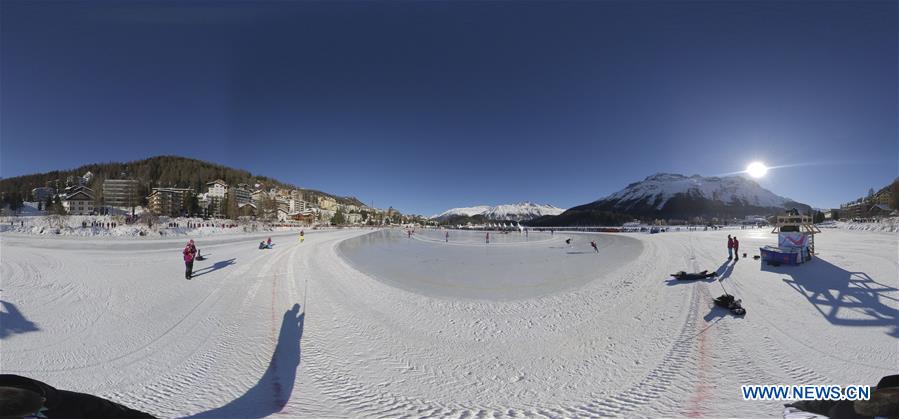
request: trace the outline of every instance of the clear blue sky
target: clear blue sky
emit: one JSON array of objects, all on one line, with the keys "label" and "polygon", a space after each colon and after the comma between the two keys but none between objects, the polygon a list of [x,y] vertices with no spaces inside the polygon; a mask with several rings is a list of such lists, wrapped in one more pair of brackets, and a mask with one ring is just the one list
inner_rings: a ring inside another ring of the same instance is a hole
[{"label": "clear blue sky", "polygon": [[7,177],[106,161],[128,161],[165,153],[218,162],[299,185],[427,215],[452,207],[528,200],[567,207],[590,202],[656,172],[713,175],[738,171],[757,158],[771,165],[815,164],[772,171],[761,183],[773,192],[819,207],[832,207],[890,183],[899,173],[897,2],[738,1],[734,2],[340,2],[65,2],[4,0],[0,8],[0,176]]}]

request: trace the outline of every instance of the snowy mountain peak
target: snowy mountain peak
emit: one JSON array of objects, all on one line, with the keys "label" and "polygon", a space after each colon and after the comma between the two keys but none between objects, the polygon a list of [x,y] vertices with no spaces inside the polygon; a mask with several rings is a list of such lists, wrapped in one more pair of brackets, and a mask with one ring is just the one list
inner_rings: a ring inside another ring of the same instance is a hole
[{"label": "snowy mountain peak", "polygon": [[680,195],[696,199],[705,199],[722,203],[726,205],[740,205],[770,208],[781,208],[792,200],[777,195],[763,188],[754,181],[740,176],[706,177],[695,175],[689,177],[679,174],[659,173],[648,177],[642,181],[630,184],[626,188],[596,202],[617,201],[615,207],[622,207],[626,209],[639,203],[650,203],[657,209],[661,209],[673,198]]},{"label": "snowy mountain peak", "polygon": [[478,206],[472,207],[454,208],[437,215],[430,217],[433,219],[443,220],[447,219],[451,216],[458,215],[470,216],[481,215],[490,220],[507,220],[524,221],[546,215],[556,215],[561,214],[565,210],[551,205],[533,203],[528,201],[524,201],[513,204],[507,204],[492,206]]}]

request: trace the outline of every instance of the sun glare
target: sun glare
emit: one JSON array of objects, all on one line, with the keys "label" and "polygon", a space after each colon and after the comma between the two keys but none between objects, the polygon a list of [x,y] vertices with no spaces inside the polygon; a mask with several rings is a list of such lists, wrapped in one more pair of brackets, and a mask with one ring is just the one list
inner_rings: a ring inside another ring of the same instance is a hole
[{"label": "sun glare", "polygon": [[759,178],[763,177],[767,173],[768,169],[762,162],[753,162],[748,165],[746,171],[751,177],[755,178]]}]

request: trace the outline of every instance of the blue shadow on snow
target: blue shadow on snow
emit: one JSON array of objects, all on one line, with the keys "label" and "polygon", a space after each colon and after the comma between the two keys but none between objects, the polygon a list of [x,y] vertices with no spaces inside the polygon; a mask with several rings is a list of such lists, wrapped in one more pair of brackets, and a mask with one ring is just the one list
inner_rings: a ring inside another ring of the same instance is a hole
[{"label": "blue shadow on snow", "polygon": [[0,339],[5,338],[13,334],[31,332],[40,330],[36,324],[26,319],[14,304],[9,302],[0,300],[0,305],[4,310],[0,312]]},{"label": "blue shadow on snow", "polygon": [[236,258],[232,258],[227,260],[215,262],[213,265],[202,268],[197,270],[193,272],[192,277],[193,278],[219,270],[229,266],[235,264]]},{"label": "blue shadow on snow", "polygon": [[792,278],[782,278],[783,282],[804,296],[821,315],[834,325],[862,327],[892,327],[888,335],[899,338],[899,310],[884,304],[881,299],[898,300],[886,294],[898,289],[875,281],[864,272],[850,272],[820,258],[815,258],[799,266],[768,266],[763,261],[761,270],[788,275]]},{"label": "blue shadow on snow", "polygon": [[301,358],[300,342],[303,331],[305,313],[300,313],[300,304],[294,304],[292,308],[284,313],[277,344],[268,367],[258,382],[241,396],[225,405],[215,409],[192,416],[190,418],[260,418],[281,412],[292,394],[297,371]]}]

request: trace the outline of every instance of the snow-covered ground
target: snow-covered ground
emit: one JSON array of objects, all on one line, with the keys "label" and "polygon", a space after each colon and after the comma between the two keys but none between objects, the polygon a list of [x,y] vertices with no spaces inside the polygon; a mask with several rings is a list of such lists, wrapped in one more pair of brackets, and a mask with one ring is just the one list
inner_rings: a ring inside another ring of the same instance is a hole
[{"label": "snow-covered ground", "polygon": [[[344,259],[340,243],[369,234],[370,230],[307,231],[304,244],[293,233],[273,234],[273,250],[257,250],[262,235],[227,235],[197,240],[207,260],[196,263],[197,277],[185,281],[180,256],[183,239],[122,240],[0,234],[0,276],[2,280],[0,335],[0,371],[33,377],[61,388],[98,394],[162,417],[261,417],[278,413],[287,417],[441,417],[726,416],[755,417],[780,415],[782,403],[741,401],[740,384],[871,384],[896,370],[899,353],[899,275],[897,234],[831,229],[815,238],[820,258],[799,267],[764,267],[750,258],[726,264],[725,236],[736,231],[672,232],[659,234],[573,234],[576,252],[562,245],[569,233],[485,244],[476,235],[442,244],[442,232],[420,232],[403,243],[410,251],[381,252],[380,264],[405,263],[422,272],[438,258],[456,258],[461,267],[468,253],[502,252],[498,260],[521,264],[514,270],[544,272],[547,264],[572,267],[575,276],[591,273],[589,256],[601,262],[592,279],[534,294],[521,294],[507,266],[479,262],[475,270],[461,269],[466,284],[484,280],[502,297],[503,285],[511,298],[473,298],[411,285],[394,286],[385,278],[359,270],[380,267]],[[668,273],[694,269],[719,270],[726,290],[742,299],[748,312],[742,319],[711,306],[711,299],[722,293],[722,284],[707,281],[677,282]],[[777,241],[767,230],[737,231],[743,253],[758,254],[757,247]],[[604,253],[629,244],[633,239],[639,249],[630,257],[608,258],[590,253],[589,240],[596,239]],[[390,245],[375,238],[365,243],[376,248]],[[440,287],[448,288],[453,276],[444,276]]]},{"label": "snow-covered ground", "polygon": [[891,217],[889,218],[885,218],[878,221],[866,222],[848,222],[844,221],[832,222],[827,222],[819,224],[822,228],[839,228],[851,230],[890,232],[899,232],[899,217]]},{"label": "snow-covered ground", "polygon": [[122,215],[85,215],[57,216],[37,215],[35,216],[12,216],[0,217],[0,233],[19,235],[97,237],[130,239],[139,237],[147,239],[169,238],[173,236],[193,237],[202,236],[232,235],[268,231],[280,231],[310,229],[310,227],[273,227],[261,222],[237,222],[226,219],[208,219],[181,217],[176,218],[162,217],[150,224],[142,222],[126,223],[126,217]]}]

